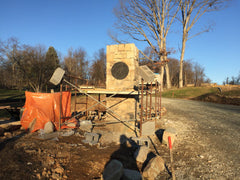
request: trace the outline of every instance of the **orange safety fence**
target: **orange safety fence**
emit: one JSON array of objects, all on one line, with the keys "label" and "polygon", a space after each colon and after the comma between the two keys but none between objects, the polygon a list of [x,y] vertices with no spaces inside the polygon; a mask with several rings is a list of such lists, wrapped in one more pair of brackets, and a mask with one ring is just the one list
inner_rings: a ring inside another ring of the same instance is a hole
[{"label": "orange safety fence", "polygon": [[[37,93],[29,92],[25,91],[26,100],[24,110],[21,120],[21,124],[23,128],[27,129],[30,127],[30,123],[34,121],[36,118],[36,120],[31,132],[32,132],[36,131],[40,129],[44,129],[44,125],[49,121],[51,121],[54,125],[57,131],[59,129],[60,107],[60,98],[61,100],[60,92],[56,93]],[[64,122],[69,119],[62,118],[63,117],[70,117],[71,115],[71,93],[68,91],[64,91],[66,92],[62,92],[61,121],[62,124]],[[66,126],[62,126],[61,128],[66,128]]]}]

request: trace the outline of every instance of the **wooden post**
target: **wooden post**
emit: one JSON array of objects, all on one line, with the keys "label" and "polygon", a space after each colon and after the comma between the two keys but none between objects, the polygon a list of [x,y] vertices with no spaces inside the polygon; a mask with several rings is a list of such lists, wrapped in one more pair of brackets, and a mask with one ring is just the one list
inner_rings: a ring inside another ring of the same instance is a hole
[{"label": "wooden post", "polygon": [[[75,93],[75,97],[74,110],[74,115],[76,115],[76,111],[77,97],[77,89],[76,88],[74,89]],[[75,79],[75,86],[77,86],[77,79]]]},{"label": "wooden post", "polygon": [[60,120],[62,120],[61,116],[62,110],[62,82],[60,85],[60,103],[59,116],[59,131],[61,129],[61,125],[62,121]]},{"label": "wooden post", "polygon": [[168,136],[168,142],[170,155],[170,159],[172,172],[171,175],[172,173],[172,179],[175,180],[176,180],[175,172],[174,169],[173,158],[172,147],[171,136]]}]

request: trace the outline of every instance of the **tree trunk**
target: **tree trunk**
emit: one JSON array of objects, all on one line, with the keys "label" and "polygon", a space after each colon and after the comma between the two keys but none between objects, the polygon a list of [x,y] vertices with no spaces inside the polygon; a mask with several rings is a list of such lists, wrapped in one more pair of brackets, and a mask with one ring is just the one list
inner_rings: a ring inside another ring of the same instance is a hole
[{"label": "tree trunk", "polygon": [[167,89],[170,89],[171,87],[171,83],[169,73],[169,69],[168,64],[165,65],[166,77],[166,81]]},{"label": "tree trunk", "polygon": [[160,68],[160,73],[159,71],[160,77],[160,82],[161,88],[163,91],[163,79],[164,71],[164,67],[162,65]]},{"label": "tree trunk", "polygon": [[188,83],[187,82],[187,74],[185,70],[184,77],[185,81],[184,85],[186,88]]},{"label": "tree trunk", "polygon": [[[166,77],[166,88],[169,89],[171,88],[171,84],[169,70],[168,64],[166,63],[164,69],[165,67]],[[166,62],[167,58],[166,45],[166,37],[164,37],[163,40],[163,50],[165,51],[163,56],[163,60]]]},{"label": "tree trunk", "polygon": [[186,40],[187,37],[185,32],[183,32],[182,43],[181,53],[180,62],[179,78],[179,88],[182,88],[183,86],[183,62],[185,51],[186,42],[187,38]]}]

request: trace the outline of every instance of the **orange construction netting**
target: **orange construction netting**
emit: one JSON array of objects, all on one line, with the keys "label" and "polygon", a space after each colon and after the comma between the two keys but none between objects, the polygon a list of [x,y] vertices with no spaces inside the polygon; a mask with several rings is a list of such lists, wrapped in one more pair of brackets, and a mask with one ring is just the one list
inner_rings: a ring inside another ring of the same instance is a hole
[{"label": "orange construction netting", "polygon": [[[59,129],[60,107],[60,92],[56,93],[37,93],[29,92],[25,91],[26,100],[25,104],[24,109],[25,107],[21,120],[21,124],[23,128],[28,129],[32,121],[35,120],[35,121],[34,128],[33,126],[31,133],[40,129],[44,129],[44,125],[49,121],[51,121],[54,125],[57,131]],[[61,117],[69,117],[71,116],[71,93],[68,91],[64,92],[62,92],[62,96]],[[66,118],[62,118],[60,123],[62,123],[67,120]],[[64,126],[60,128],[66,128],[66,126]]]}]

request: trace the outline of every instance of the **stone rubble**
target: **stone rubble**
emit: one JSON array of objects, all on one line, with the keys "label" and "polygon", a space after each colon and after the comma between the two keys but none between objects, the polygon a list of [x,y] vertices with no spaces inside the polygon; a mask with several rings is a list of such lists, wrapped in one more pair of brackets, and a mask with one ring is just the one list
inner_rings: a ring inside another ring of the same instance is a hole
[{"label": "stone rubble", "polygon": [[165,163],[161,156],[157,156],[153,158],[148,162],[147,166],[144,169],[143,173],[143,177],[148,178],[150,180],[154,180],[159,174],[161,172],[165,170]]},{"label": "stone rubble", "polygon": [[147,158],[149,151],[150,151],[148,147],[146,146],[141,146],[135,151],[134,156],[134,157],[138,163],[139,162],[144,163]]},{"label": "stone rubble", "polygon": [[162,139],[162,143],[168,145],[166,146],[170,146],[168,144],[168,136],[172,137],[171,138],[171,140],[172,144],[173,144],[177,136],[177,132],[176,129],[175,129],[171,127],[167,128],[166,128],[163,133]]},{"label": "stone rubble", "polygon": [[54,132],[54,126],[52,122],[50,121],[48,121],[44,126],[44,133],[46,134]]}]

